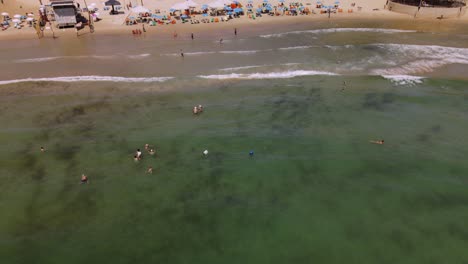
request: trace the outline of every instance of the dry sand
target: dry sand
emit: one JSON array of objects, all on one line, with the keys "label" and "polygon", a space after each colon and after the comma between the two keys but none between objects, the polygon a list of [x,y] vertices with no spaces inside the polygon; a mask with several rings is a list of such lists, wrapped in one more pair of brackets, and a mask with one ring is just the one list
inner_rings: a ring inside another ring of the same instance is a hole
[{"label": "dry sand", "polygon": [[[303,22],[308,20],[313,21],[329,19],[327,15],[314,14],[307,16],[297,16],[293,17],[289,16],[273,17],[265,16],[255,20],[249,19],[245,16],[239,19],[235,19],[225,23],[190,25],[192,24],[181,24],[151,27],[147,26],[146,28],[149,34],[160,32],[164,34],[175,31],[180,32],[195,32],[203,30],[243,27],[254,25],[259,28],[263,28],[279,23],[293,23],[297,21]],[[411,16],[388,11],[383,8],[387,0],[340,0],[340,7],[344,8],[344,13],[333,14],[331,19],[392,19],[411,20]],[[87,0],[88,5],[95,3],[99,11],[102,20],[95,24],[97,34],[120,33],[126,34],[135,28],[141,28],[141,25],[133,26],[124,26],[124,19],[132,13],[125,9],[125,14],[110,16],[107,11],[102,11],[105,0]],[[15,14],[23,14],[27,12],[32,12],[36,14],[39,6],[39,0],[4,0],[4,4],[0,4],[0,12],[9,12],[11,17]],[[167,13],[171,6],[184,0],[120,0],[124,6],[131,2],[134,7],[143,1],[144,6],[151,10],[159,9],[163,13]],[[22,29],[9,28],[8,30],[0,32],[0,39],[31,38],[36,38],[37,36],[34,30],[26,26]],[[62,36],[76,36],[74,29],[67,29],[63,30],[55,29],[55,34]],[[305,4],[310,3],[309,8],[315,9],[316,0],[295,0]],[[466,15],[458,19],[452,19],[447,23],[468,21],[468,16]],[[333,5],[336,0],[321,0],[326,5]],[[263,0],[254,0],[254,7],[262,4]],[[194,0],[201,5],[213,1],[207,0],[204,1]],[[85,6],[84,0],[75,0],[83,7]],[[271,0],[270,3],[276,5],[278,0]],[[347,13],[347,9],[353,9],[353,13]],[[246,4],[248,0],[241,0],[240,3]],[[52,35],[51,31],[46,31],[46,35]],[[46,5],[50,2],[47,0],[42,0]],[[350,4],[356,3],[354,9]],[[86,29],[79,33],[86,33]],[[285,3],[291,2],[286,0]]]}]

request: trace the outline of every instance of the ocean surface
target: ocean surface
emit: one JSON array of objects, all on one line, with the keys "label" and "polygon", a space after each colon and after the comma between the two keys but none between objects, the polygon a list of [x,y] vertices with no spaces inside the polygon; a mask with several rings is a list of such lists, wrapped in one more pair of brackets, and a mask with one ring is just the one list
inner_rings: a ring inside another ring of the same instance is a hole
[{"label": "ocean surface", "polygon": [[[438,263],[465,264],[468,259],[468,139],[468,29],[464,27],[445,28],[406,24],[345,22],[303,24],[238,34],[218,31],[197,34],[194,42],[185,35],[173,40],[171,36],[151,35],[145,36],[89,35],[76,39],[1,41],[0,46],[0,224],[0,263],[311,263]],[[155,157],[144,152],[142,161],[133,161],[134,151],[147,143],[156,148]],[[206,110],[195,117],[191,111],[200,103]],[[89,184],[79,184],[82,172],[89,176]],[[369,140],[386,140],[384,145],[369,144]],[[155,169],[152,174],[145,173],[149,165]]]}]

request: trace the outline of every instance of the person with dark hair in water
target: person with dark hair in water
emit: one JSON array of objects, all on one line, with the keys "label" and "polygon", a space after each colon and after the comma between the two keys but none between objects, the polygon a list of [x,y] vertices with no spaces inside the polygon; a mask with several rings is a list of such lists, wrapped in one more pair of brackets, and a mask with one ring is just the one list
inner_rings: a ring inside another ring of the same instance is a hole
[{"label": "person with dark hair in water", "polygon": [[87,184],[88,182],[88,177],[84,174],[82,174],[80,182],[82,183],[80,184]]},{"label": "person with dark hair in water", "polygon": [[373,140],[369,141],[370,143],[382,145],[384,144],[384,140],[383,139],[381,140]]}]

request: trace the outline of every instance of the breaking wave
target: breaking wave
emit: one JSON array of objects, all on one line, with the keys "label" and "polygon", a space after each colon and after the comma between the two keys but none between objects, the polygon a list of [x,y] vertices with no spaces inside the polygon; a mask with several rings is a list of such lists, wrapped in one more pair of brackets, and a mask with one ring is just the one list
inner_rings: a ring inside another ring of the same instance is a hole
[{"label": "breaking wave", "polygon": [[381,33],[385,33],[389,34],[394,33],[414,33],[418,31],[412,30],[404,30],[394,29],[372,28],[329,28],[327,29],[306,30],[302,31],[293,31],[281,33],[264,35],[260,35],[260,37],[264,38],[281,37],[291,34],[323,34],[341,32],[364,32]]},{"label": "breaking wave", "polygon": [[424,78],[424,77],[415,76],[405,75],[382,75],[382,77],[386,79],[391,81],[393,83],[399,85],[408,85],[410,86],[422,83]]},{"label": "breaking wave", "polygon": [[239,74],[235,73],[219,75],[199,75],[198,77],[206,79],[216,79],[220,80],[229,79],[247,79],[245,80],[252,79],[281,79],[292,78],[302,76],[325,75],[337,75],[336,73],[321,71],[298,70],[296,71],[275,72],[263,73],[257,73]]},{"label": "breaking wave", "polygon": [[39,78],[30,78],[0,81],[0,85],[27,82],[82,82],[86,81],[91,82],[143,82],[147,83],[154,82],[162,82],[167,81],[173,79],[173,77],[128,77],[106,76],[68,76],[64,77]]}]

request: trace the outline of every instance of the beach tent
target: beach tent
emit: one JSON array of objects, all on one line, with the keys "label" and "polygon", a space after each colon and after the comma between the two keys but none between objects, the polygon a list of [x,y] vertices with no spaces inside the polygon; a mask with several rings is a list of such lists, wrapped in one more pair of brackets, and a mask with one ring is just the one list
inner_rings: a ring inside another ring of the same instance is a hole
[{"label": "beach tent", "polygon": [[190,7],[188,3],[184,1],[184,2],[177,3],[172,6],[171,9],[180,10],[185,10],[190,9]]},{"label": "beach tent", "polygon": [[111,12],[110,13],[110,14],[114,14],[117,13],[114,8],[115,5],[121,5],[121,3],[119,1],[115,0],[109,0],[105,2],[105,6],[111,6],[112,8]]},{"label": "beach tent", "polygon": [[150,13],[150,10],[149,9],[142,6],[137,6],[133,8],[132,7],[132,12],[139,14],[140,13]]},{"label": "beach tent", "polygon": [[209,3],[208,6],[213,9],[223,9],[225,5],[223,1],[221,0],[216,0],[216,1]]}]

